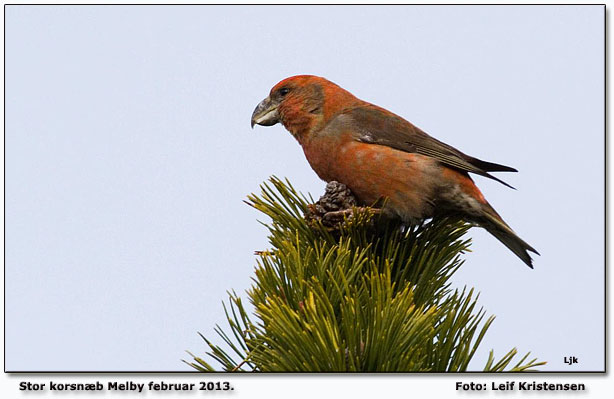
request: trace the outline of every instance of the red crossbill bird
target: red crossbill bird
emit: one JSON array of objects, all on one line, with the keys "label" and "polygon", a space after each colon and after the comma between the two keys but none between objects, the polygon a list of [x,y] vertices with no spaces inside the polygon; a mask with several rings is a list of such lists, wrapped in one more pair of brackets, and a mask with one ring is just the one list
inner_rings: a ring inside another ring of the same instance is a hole
[{"label": "red crossbill bird", "polygon": [[438,214],[456,214],[468,221],[483,227],[532,268],[532,259],[528,252],[539,253],[516,235],[486,200],[469,175],[473,173],[489,178],[510,186],[488,172],[517,172],[514,168],[480,160],[470,156],[432,137],[403,118],[387,110],[359,99],[339,86],[323,78],[309,75],[299,75],[282,80],[271,89],[269,96],[259,103],[252,115],[251,123],[266,126],[281,123],[299,142],[310,165],[320,178],[327,182],[337,181],[346,185],[363,205],[383,204],[382,212],[409,223],[433,217]]}]

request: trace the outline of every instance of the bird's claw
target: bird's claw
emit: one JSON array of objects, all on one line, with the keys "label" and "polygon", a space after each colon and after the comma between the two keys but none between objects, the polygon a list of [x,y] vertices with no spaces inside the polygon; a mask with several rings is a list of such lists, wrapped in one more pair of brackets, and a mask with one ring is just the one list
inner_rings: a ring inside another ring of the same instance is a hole
[{"label": "bird's claw", "polygon": [[371,215],[378,214],[381,210],[367,207],[358,207],[356,199],[348,188],[344,184],[334,181],[327,183],[325,194],[314,204],[309,204],[309,211],[305,216],[311,222],[320,221],[324,227],[331,231],[337,230],[346,222],[353,219],[355,213],[360,212],[369,212]]}]

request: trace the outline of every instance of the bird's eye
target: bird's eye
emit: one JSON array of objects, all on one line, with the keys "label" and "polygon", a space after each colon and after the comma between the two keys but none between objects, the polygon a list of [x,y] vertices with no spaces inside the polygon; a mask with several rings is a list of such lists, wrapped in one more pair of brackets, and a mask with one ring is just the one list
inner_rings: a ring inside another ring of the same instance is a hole
[{"label": "bird's eye", "polygon": [[284,96],[288,94],[290,90],[289,88],[283,88],[279,89],[279,94],[282,96]]}]

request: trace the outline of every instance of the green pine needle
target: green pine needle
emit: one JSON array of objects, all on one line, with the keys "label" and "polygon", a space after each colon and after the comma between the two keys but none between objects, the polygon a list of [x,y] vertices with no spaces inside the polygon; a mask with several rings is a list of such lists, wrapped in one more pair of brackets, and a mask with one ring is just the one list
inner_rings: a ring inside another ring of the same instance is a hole
[{"label": "green pine needle", "polygon": [[[288,182],[274,177],[262,186],[262,194],[248,196],[247,203],[270,218],[268,223],[270,250],[259,252],[253,286],[247,294],[255,313],[250,317],[240,298],[233,292],[229,294],[229,305],[223,304],[230,334],[219,326],[214,329],[224,343],[226,350],[203,337],[208,349],[207,354],[223,371],[308,372],[393,372],[466,371],[494,318],[476,307],[478,298],[473,289],[451,290],[449,279],[463,263],[462,254],[469,251],[470,239],[463,238],[470,226],[462,221],[449,218],[439,218],[414,226],[407,226],[375,216],[369,209],[355,208],[336,233],[318,221],[305,219],[313,199],[302,195]],[[511,367],[517,352],[515,348],[496,362],[491,350],[484,372],[532,371],[546,362],[527,361],[529,353]],[[207,372],[217,370],[210,363],[188,352],[194,361],[183,361],[198,371]]]}]

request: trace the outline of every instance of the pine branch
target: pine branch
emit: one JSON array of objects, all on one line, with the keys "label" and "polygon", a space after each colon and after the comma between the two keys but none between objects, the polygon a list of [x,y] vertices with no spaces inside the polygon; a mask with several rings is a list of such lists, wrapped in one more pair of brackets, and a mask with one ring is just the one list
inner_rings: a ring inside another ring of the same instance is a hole
[{"label": "pine branch", "polygon": [[[225,350],[203,337],[209,348],[207,354],[225,371],[350,371],[371,372],[418,371],[466,371],[494,318],[487,317],[483,309],[476,310],[477,298],[473,289],[452,290],[449,280],[462,263],[462,254],[469,251],[470,241],[463,236],[471,226],[456,219],[440,217],[418,225],[404,226],[398,221],[388,219],[376,209],[359,207],[345,186],[329,183],[326,194],[316,203],[296,191],[288,181],[273,178],[263,185],[261,196],[249,195],[247,203],[271,218],[268,223],[270,250],[259,251],[253,287],[246,293],[254,309],[253,322],[240,299],[234,292],[229,293],[229,306],[224,305],[231,335],[218,325],[215,330],[226,346]],[[545,364],[534,359],[527,361],[528,354],[511,368],[511,362],[517,353],[514,348],[496,363],[492,352],[483,371],[526,371]],[[214,371],[214,366],[188,352],[194,361],[185,363],[200,371]]]}]

